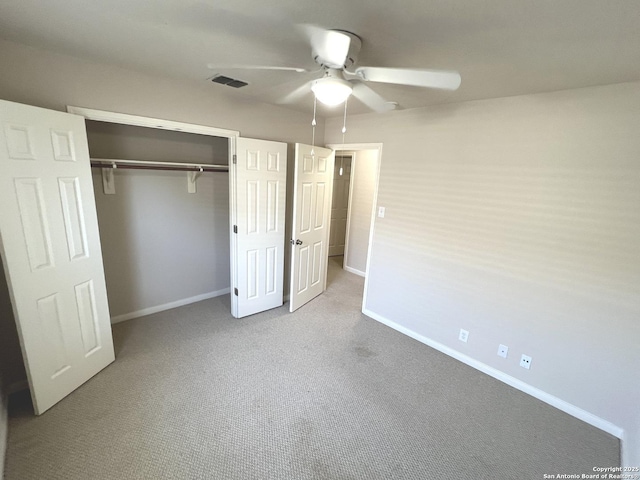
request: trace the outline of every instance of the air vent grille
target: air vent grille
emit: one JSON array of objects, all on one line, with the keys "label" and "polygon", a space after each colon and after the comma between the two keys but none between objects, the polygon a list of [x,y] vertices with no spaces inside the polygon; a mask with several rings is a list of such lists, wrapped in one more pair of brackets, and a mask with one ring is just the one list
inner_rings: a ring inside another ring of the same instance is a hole
[{"label": "air vent grille", "polygon": [[235,79],[222,75],[215,75],[211,80],[212,82],[229,86],[235,88],[240,88],[248,85],[248,83],[240,80]]}]

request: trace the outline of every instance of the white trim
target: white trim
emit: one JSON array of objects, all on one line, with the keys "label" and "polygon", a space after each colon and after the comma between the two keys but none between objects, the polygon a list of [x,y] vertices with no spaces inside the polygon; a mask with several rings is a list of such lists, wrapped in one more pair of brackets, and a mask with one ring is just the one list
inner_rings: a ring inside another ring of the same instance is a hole
[{"label": "white trim", "polygon": [[345,265],[344,264],[343,269],[349,272],[366,278],[366,276],[365,272],[363,272],[352,267],[350,267]]},{"label": "white trim", "polygon": [[[229,167],[229,224],[230,280],[230,292],[238,286],[237,277],[237,259],[237,235],[234,233],[233,226],[237,224],[236,192],[237,188],[237,164],[232,160],[237,157],[237,146],[239,138],[237,135],[229,139],[229,157],[228,161]],[[237,319],[238,313],[238,296],[232,293],[230,296],[230,310],[233,317]]]},{"label": "white trim", "polygon": [[125,314],[112,317],[110,322],[113,324],[140,317],[152,314],[190,304],[230,293],[230,288],[227,288],[219,290],[183,299],[156,306],[143,309]]},{"label": "white trim", "polygon": [[362,313],[414,339],[464,363],[484,373],[540,400],[556,408],[612,435],[622,440],[624,439],[624,429],[563,400],[504,373],[440,343],[417,333],[363,307]]},{"label": "white trim", "polygon": [[105,111],[73,106],[67,106],[67,112],[85,117],[86,119],[105,122],[122,124],[167,130],[231,138],[240,135],[239,131],[230,130],[207,126],[141,116],[114,112]]}]

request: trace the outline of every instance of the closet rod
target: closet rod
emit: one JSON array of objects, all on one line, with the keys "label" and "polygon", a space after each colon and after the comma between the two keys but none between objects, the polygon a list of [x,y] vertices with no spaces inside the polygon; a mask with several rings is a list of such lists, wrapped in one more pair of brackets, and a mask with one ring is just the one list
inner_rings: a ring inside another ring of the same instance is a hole
[{"label": "closet rod", "polygon": [[205,172],[228,172],[228,165],[208,164],[195,164],[172,162],[156,162],[136,160],[106,159],[91,159],[91,167],[96,168],[136,169],[149,170],[161,170]]}]

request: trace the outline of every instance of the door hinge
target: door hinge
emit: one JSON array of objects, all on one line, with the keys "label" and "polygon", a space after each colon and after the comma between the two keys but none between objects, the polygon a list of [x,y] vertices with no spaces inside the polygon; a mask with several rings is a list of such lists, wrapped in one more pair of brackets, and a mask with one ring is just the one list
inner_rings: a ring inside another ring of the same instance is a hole
[{"label": "door hinge", "polygon": [[233,164],[237,164],[237,155],[235,154],[233,154]]},{"label": "door hinge", "polygon": [[237,225],[234,225],[233,227],[233,231],[236,235],[238,232],[238,230]]},{"label": "door hinge", "polygon": [[235,296],[238,296],[238,288],[234,288],[234,292]]}]

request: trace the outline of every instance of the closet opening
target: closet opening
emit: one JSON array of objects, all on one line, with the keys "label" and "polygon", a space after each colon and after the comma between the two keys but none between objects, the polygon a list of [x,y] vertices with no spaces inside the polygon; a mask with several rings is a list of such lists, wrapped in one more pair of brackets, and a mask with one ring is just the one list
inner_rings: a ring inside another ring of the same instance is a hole
[{"label": "closet opening", "polygon": [[86,119],[86,126],[103,260],[111,319],[114,323],[230,293],[229,182],[228,166],[232,139],[226,137]]}]

